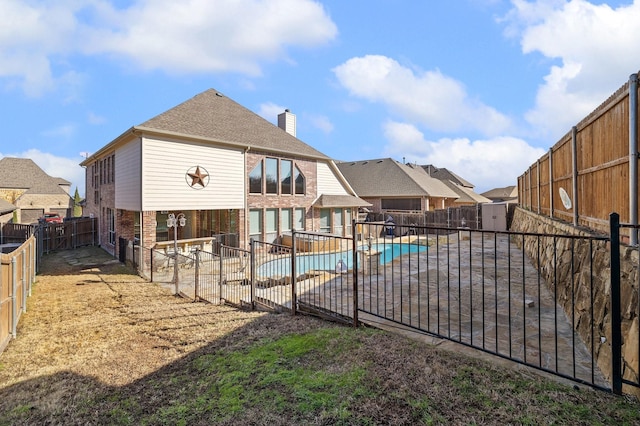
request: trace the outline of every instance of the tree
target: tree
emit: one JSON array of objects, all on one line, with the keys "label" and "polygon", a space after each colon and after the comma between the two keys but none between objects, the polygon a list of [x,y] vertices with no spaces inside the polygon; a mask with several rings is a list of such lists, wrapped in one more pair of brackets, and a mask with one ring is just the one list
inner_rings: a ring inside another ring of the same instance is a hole
[{"label": "tree", "polygon": [[77,187],[76,187],[74,196],[73,213],[73,217],[81,217],[83,212],[82,211],[81,201],[82,201]]}]

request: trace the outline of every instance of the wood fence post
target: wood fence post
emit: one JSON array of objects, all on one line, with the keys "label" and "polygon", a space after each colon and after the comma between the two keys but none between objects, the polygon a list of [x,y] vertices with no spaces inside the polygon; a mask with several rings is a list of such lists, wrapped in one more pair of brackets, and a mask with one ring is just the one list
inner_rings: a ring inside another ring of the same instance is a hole
[{"label": "wood fence post", "polygon": [[11,260],[11,280],[12,292],[11,296],[12,306],[12,337],[15,339],[17,336],[17,321],[18,317],[17,310],[17,299],[16,295],[17,291],[17,274],[16,257],[14,256]]}]

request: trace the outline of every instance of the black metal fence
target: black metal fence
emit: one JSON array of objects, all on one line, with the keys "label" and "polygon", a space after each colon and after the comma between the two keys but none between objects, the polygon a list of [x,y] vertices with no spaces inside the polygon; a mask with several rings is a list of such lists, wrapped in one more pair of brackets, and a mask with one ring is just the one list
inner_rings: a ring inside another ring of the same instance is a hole
[{"label": "black metal fence", "polygon": [[[530,258],[523,248],[532,239],[540,248],[542,235],[504,232],[474,231],[431,227],[424,230],[424,236],[410,241],[389,240],[378,243],[358,279],[358,306],[361,313],[394,323],[439,337],[579,382],[606,388],[607,382],[598,367],[595,343],[599,338],[593,327],[584,329],[588,334],[584,338],[578,333],[575,312],[578,308],[578,296],[574,293],[569,295],[569,307],[565,302],[566,292],[559,292],[558,280],[575,278],[568,275],[562,275],[560,262],[543,263],[549,274],[542,273],[542,257]],[[587,244],[601,244],[606,240],[598,238],[586,238]],[[561,262],[575,262],[565,251]],[[559,241],[573,240],[571,236],[553,236]],[[589,307],[593,302],[588,299],[579,301]],[[590,265],[583,265],[588,273]],[[403,254],[396,258],[394,252]],[[593,277],[587,276],[587,284]]]},{"label": "black metal fence", "polygon": [[[308,313],[353,324],[390,325],[436,336],[580,383],[620,393],[623,385],[639,388],[638,331],[640,262],[637,252],[620,254],[615,231],[623,226],[612,221],[612,236],[580,236],[488,231],[433,226],[397,225],[400,236],[386,234],[384,223],[354,222],[354,229],[369,231],[354,238],[294,231],[289,245],[252,241],[250,251],[220,245],[218,255],[197,250],[189,256],[151,252],[153,280],[175,286],[175,292],[194,299],[245,307]],[[636,262],[621,273],[619,265],[627,258]],[[625,304],[620,308],[621,293]]]},{"label": "black metal fence", "polygon": [[[621,256],[621,244],[612,244],[621,240],[621,228],[627,228],[636,235],[635,241],[639,241],[640,225],[620,224],[620,216],[616,213],[612,213],[610,217],[611,261],[611,286],[610,290],[611,310],[611,341],[612,387],[614,393],[621,394],[625,385],[637,390],[636,395],[640,394],[640,339],[640,258],[637,246],[629,256]],[[628,258],[633,264],[631,273],[628,272],[629,265],[624,265]],[[623,274],[623,269],[627,270]]]}]

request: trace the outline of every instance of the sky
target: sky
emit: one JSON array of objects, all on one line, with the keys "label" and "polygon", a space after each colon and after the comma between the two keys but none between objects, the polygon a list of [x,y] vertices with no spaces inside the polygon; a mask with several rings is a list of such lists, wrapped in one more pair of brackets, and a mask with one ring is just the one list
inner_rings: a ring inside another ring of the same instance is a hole
[{"label": "sky", "polygon": [[275,124],[285,108],[296,114],[298,138],[338,162],[385,158],[446,168],[475,185],[476,192],[517,184],[517,177],[640,69],[640,1],[541,0],[455,0],[441,1],[405,0],[0,0],[0,156],[30,158],[51,176],[64,178],[84,196],[84,170],[79,163],[126,131],[208,89],[215,89]]}]

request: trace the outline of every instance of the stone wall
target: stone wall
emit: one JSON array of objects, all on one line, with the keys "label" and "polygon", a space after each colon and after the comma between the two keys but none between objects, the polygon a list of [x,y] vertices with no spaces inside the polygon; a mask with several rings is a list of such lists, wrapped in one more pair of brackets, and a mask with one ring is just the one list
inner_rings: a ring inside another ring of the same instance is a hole
[{"label": "stone wall", "polygon": [[[574,318],[574,326],[587,348],[591,348],[592,343],[597,364],[604,376],[611,380],[611,360],[610,259],[608,242],[585,238],[537,237],[531,236],[524,238],[525,251],[537,266],[551,292],[556,292],[558,304],[562,307],[569,318]],[[638,383],[639,338],[640,334],[638,311],[638,249],[621,245],[621,297],[623,377],[631,382]],[[519,232],[586,237],[602,236],[541,215],[520,208],[516,208],[510,230]],[[624,392],[640,396],[640,389],[624,385]]]}]

